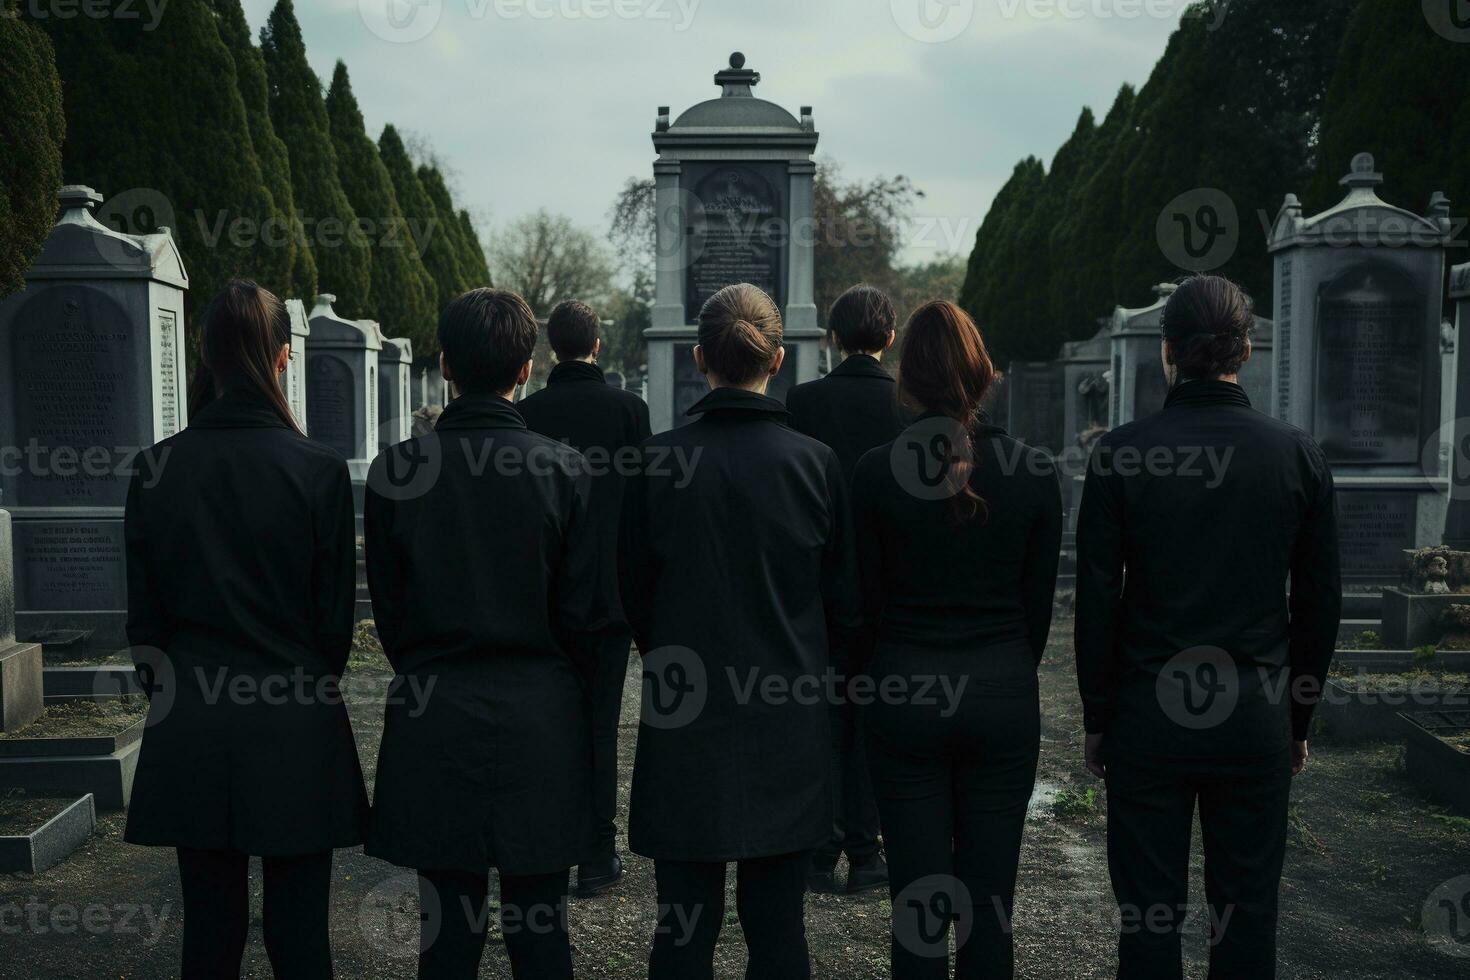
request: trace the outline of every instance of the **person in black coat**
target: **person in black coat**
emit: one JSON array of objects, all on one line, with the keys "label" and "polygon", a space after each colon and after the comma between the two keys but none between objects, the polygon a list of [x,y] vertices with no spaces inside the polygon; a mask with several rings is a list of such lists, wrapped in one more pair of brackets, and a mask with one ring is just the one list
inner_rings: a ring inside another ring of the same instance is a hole
[{"label": "person in black coat", "polygon": [[628,484],[620,543],[622,600],[643,660],[643,704],[632,789],[629,848],[654,860],[660,913],[650,961],[651,980],[697,980],[713,977],[713,955],[724,917],[726,864],[737,862],[737,909],[749,952],[747,978],[807,978],[811,976],[803,921],[805,882],[811,851],[831,836],[832,810],[828,778],[829,636],[856,626],[856,584],[844,478],[833,450],[788,428],[784,406],[762,393],[783,362],[780,315],[772,300],[755,286],[740,283],[717,292],[702,308],[695,359],[712,390],[689,410],[697,421],[645,441],[641,472]]},{"label": "person in black coat", "polygon": [[[786,400],[793,428],[828,445],[837,453],[845,477],[849,482],[861,456],[870,449],[894,440],[902,429],[893,378],[879,361],[895,340],[896,314],[891,299],[873,286],[857,285],[844,292],[832,305],[829,315],[829,342],[843,359],[826,377],[790,389]],[[807,887],[817,893],[835,892],[834,870],[840,855],[845,852],[849,863],[846,890],[853,893],[886,885],[889,875],[879,849],[879,819],[856,711],[844,700],[832,714],[834,825],[832,838],[816,850]]]},{"label": "person in black coat", "polygon": [[930,302],[914,312],[905,331],[899,381],[902,400],[922,414],[894,442],[867,452],[858,463],[852,495],[861,574],[868,685],[852,696],[861,706],[889,866],[893,913],[891,952],[893,978],[948,977],[948,925],[957,922],[955,977],[992,978],[1013,976],[1011,917],[1023,829],[1039,755],[1038,667],[1050,631],[1061,535],[1061,489],[1051,459],[981,420],[980,406],[995,376],[979,330],[964,311],[948,302]]},{"label": "person in black coat", "polygon": [[125,506],[129,642],[151,702],[124,837],[129,843],[177,848],[185,917],[182,977],[238,976],[249,925],[249,856],[261,855],[264,874],[264,939],[276,977],[329,977],[332,971],[328,926],[332,849],[361,844],[368,811],[362,773],[339,683],[351,646],[355,581],[353,508],[348,468],[339,454],[302,436],[278,383],[289,356],[290,321],[282,301],[250,281],[235,280],[213,299],[206,316],[188,428],[141,454]]},{"label": "person in black coat", "polygon": [[586,527],[598,540],[604,594],[613,623],[605,633],[603,648],[598,652],[592,686],[594,759],[593,796],[600,850],[594,862],[578,868],[577,895],[588,898],[613,886],[622,876],[623,864],[616,851],[616,811],[618,776],[618,731],[631,639],[621,608],[617,578],[616,550],[625,476],[641,442],[651,434],[647,404],[636,394],[608,385],[596,361],[600,348],[597,313],[581,302],[567,301],[554,308],[547,325],[548,338],[558,362],[549,375],[546,387],[516,405],[530,430],[568,444],[585,455],[593,478]]},{"label": "person in black coat", "polygon": [[[1181,977],[1180,933],[1187,904],[1191,829],[1197,804],[1203,831],[1206,891],[1213,927],[1210,976],[1268,978],[1274,975],[1277,895],[1284,854],[1290,778],[1306,764],[1308,726],[1336,643],[1341,597],[1332,476],[1317,445],[1303,431],[1255,411],[1235,377],[1250,354],[1250,300],[1229,280],[1204,275],[1188,280],[1170,297],[1163,313],[1163,359],[1171,389],[1162,411],[1104,435],[1091,458],[1079,514],[1076,653],[1086,732],[1086,766],[1107,783],[1109,860],[1115,895],[1123,911],[1118,976],[1125,978]],[[1127,928],[1149,914],[1164,927]]]},{"label": "person in black coat", "polygon": [[592,741],[586,687],[609,611],[599,575],[597,536],[588,525],[590,482],[585,460],[576,450],[530,431],[507,397],[528,377],[538,326],[524,300],[512,293],[483,287],[464,294],[443,309],[439,325],[443,370],[455,394],[432,434],[399,444],[382,453],[370,469],[365,508],[367,574],[379,636],[396,673],[386,709],[368,853],[419,872],[423,907],[440,909],[438,921],[426,921],[420,978],[476,977],[485,941],[489,867],[499,869],[502,929],[515,978],[570,980],[573,962],[564,918],[570,868],[596,851],[591,818]]}]

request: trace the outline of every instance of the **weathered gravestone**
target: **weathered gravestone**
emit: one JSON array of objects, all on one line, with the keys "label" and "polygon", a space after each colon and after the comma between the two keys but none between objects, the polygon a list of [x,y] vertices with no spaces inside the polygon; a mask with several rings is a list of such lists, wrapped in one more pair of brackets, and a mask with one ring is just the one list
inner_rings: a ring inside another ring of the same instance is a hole
[{"label": "weathered gravestone", "polygon": [[177,432],[186,422],[183,344],[184,296],[188,280],[169,230],[139,236],[113,232],[91,214],[102,197],[88,187],[66,186],[60,193],[61,214],[40,256],[26,274],[27,287],[0,305],[0,499],[14,516],[16,628],[22,639],[109,652],[126,646],[126,579],[123,533],[123,511],[136,452]]},{"label": "weathered gravestone", "polygon": [[378,355],[383,346],[375,328],[339,317],[331,307],[337,297],[322,293],[311,312],[306,364],[307,402],[310,437],[333,448],[347,460],[354,486],[354,495],[360,513],[367,472],[378,451]]},{"label": "weathered gravestone", "polygon": [[1374,191],[1383,181],[1370,154],[1359,154],[1342,183],[1349,191],[1338,205],[1318,215],[1306,218],[1296,197],[1289,194],[1270,232],[1267,246],[1273,257],[1277,304],[1275,349],[1277,416],[1310,432],[1321,446],[1336,478],[1338,523],[1345,590],[1376,598],[1383,586],[1398,582],[1404,550],[1438,544],[1444,527],[1446,483],[1440,472],[1441,307],[1446,246],[1451,238],[1448,200],[1436,193],[1426,217],[1384,203]]},{"label": "weathered gravestone", "polygon": [[412,400],[415,408],[426,407],[444,408],[450,400],[447,383],[444,379],[440,370],[438,355],[428,358],[419,358],[413,367],[413,391]]},{"label": "weathered gravestone", "polygon": [[1465,364],[1464,359],[1470,356],[1470,263],[1455,266],[1451,272],[1450,295],[1456,306],[1458,333],[1455,354],[1457,361],[1451,435],[1447,461],[1450,492],[1443,543],[1456,550],[1470,550],[1470,364]]},{"label": "weathered gravestone", "polygon": [[1053,362],[1012,362],[1005,371],[1005,386],[1007,427],[1012,435],[1026,444],[1054,455],[1061,451],[1065,443],[1064,422],[1064,373],[1061,365]]},{"label": "weathered gravestone", "polygon": [[0,732],[12,732],[34,721],[43,711],[43,669],[41,645],[32,643],[17,643],[15,635],[15,590],[14,586],[11,518],[7,512],[0,510]]},{"label": "weathered gravestone", "polygon": [[379,366],[379,452],[411,437],[413,406],[412,402],[412,354],[411,341],[406,338],[383,338],[378,360]]},{"label": "weathered gravestone", "polygon": [[761,79],[737,52],[715,77],[723,96],[693,106],[671,124],[667,107],[661,107],[653,140],[659,158],[654,163],[657,225],[656,301],[648,331],[649,407],[654,432],[686,423],[686,410],[708,390],[693,361],[699,311],[708,297],[730,283],[749,282],[767,291],[782,310],[787,360],[768,392],[781,399],[792,384],[817,378],[821,336],[814,296],[813,154],[818,140],[809,108],[803,107],[800,120],[775,104],[753,97],[752,89]]},{"label": "weathered gravestone", "polygon": [[291,323],[291,342],[288,366],[281,378],[282,387],[288,403],[297,422],[304,432],[309,432],[306,404],[306,358],[307,342],[310,328],[304,303],[300,300],[288,299],[285,304]]}]

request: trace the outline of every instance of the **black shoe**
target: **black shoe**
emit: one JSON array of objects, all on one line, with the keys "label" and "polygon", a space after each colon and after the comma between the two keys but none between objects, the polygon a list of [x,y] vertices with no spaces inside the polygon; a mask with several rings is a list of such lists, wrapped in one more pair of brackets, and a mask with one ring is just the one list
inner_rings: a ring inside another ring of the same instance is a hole
[{"label": "black shoe", "polygon": [[889,872],[885,860],[881,855],[876,855],[870,860],[859,865],[850,865],[846,886],[847,893],[851,894],[875,889],[886,886],[889,881]]},{"label": "black shoe", "polygon": [[838,894],[834,870],[814,870],[809,871],[807,875],[807,892],[814,894]]},{"label": "black shoe", "polygon": [[589,898],[607,891],[619,882],[623,875],[624,867],[620,858],[615,853],[609,860],[578,866],[577,884],[575,894],[579,898]]}]

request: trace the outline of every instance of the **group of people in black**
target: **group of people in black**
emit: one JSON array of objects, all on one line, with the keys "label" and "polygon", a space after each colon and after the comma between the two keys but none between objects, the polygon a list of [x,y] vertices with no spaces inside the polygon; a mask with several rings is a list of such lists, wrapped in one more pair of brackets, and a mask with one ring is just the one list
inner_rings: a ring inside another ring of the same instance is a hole
[{"label": "group of people in black", "polygon": [[[722,288],[701,309],[694,362],[711,387],[679,428],[653,435],[642,399],[603,383],[596,312],[563,303],[546,326],[557,361],[544,390],[514,402],[530,374],[539,323],[514,292],[477,288],[446,306],[438,323],[443,372],[454,396],[434,428],[377,456],[356,509],[346,462],[301,434],[277,382],[289,359],[290,323],[279,298],[242,279],[215,296],[205,320],[188,428],[154,449],[127,497],[129,635],[152,699],[125,836],[133,843],[176,848],[184,907],[183,978],[238,977],[249,926],[249,859],[262,858],[264,943],[278,978],[330,978],[329,912],[333,849],[354,847],[417,873],[424,924],[420,977],[476,977],[490,927],[489,870],[499,872],[500,928],[516,978],[572,978],[567,899],[617,885],[617,733],[631,645],[643,661],[642,713],[632,782],[628,847],[653,861],[659,912],[648,967],[653,980],[712,979],[731,863],[750,980],[810,978],[804,895],[838,890],[835,868],[847,853],[846,891],[889,888],[894,978],[948,977],[972,978],[1013,976],[1012,916],[1022,837],[1041,747],[1038,671],[1051,629],[1063,522],[1061,483],[1050,456],[1015,441],[980,409],[998,376],[977,325],[954,303],[926,302],[904,324],[896,379],[882,363],[900,324],[883,292],[857,285],[831,307],[829,339],[842,360],[822,379],[793,387],[784,403],[765,393],[785,360],[778,306],[749,283]],[[1331,476],[1311,438],[1252,409],[1235,376],[1250,353],[1250,302],[1226,279],[1194,277],[1169,298],[1161,343],[1171,390],[1164,410],[1103,437],[1087,474],[1077,529],[1076,647],[1089,769],[1107,780],[1110,868],[1122,915],[1119,977],[1178,978],[1194,805],[1203,824],[1213,978],[1271,977],[1290,776],[1305,766],[1307,725],[1336,637],[1339,593]],[[339,684],[353,639],[358,510],[376,629],[393,670],[371,807]],[[1207,447],[1231,455],[1208,480],[1181,467],[1124,465]]]}]

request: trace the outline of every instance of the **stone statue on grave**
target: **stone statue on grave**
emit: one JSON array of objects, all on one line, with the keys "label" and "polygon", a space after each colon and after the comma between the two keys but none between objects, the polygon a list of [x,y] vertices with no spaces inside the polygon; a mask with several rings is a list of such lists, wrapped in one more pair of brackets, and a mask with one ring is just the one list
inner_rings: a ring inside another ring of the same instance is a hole
[{"label": "stone statue on grave", "polygon": [[1408,591],[1420,594],[1434,594],[1438,595],[1470,592],[1470,552],[1456,551],[1443,546],[1405,551],[1406,565],[1402,586]]},{"label": "stone statue on grave", "polygon": [[1083,376],[1079,381],[1077,387],[1080,408],[1079,417],[1085,424],[1083,431],[1088,431],[1092,427],[1105,425],[1108,415],[1108,399],[1110,388],[1110,380],[1107,372],[1095,372]]}]

